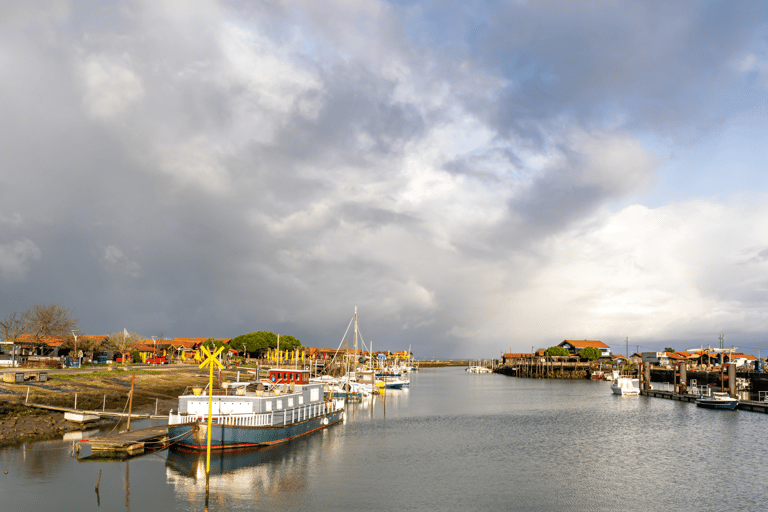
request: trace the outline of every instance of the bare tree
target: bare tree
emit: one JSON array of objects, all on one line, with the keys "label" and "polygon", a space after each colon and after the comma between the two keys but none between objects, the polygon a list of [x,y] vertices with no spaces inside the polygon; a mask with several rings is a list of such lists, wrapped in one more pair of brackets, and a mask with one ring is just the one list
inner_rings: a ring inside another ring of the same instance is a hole
[{"label": "bare tree", "polygon": [[[104,336],[78,335],[77,340],[77,345],[78,351],[82,350],[84,353],[89,352],[95,352],[99,351],[106,341],[106,337]],[[74,336],[71,334],[65,338],[62,344],[62,348],[74,349],[75,341]]]},{"label": "bare tree", "polygon": [[72,317],[70,309],[56,304],[44,305],[46,304],[39,304],[34,306],[26,313],[29,318],[29,332],[37,345],[43,345],[42,336],[53,336],[66,337],[72,335],[72,331],[78,329],[79,319]]},{"label": "bare tree", "polygon": [[0,322],[0,336],[6,340],[11,342],[11,352],[13,360],[13,365],[15,366],[16,355],[15,346],[21,335],[27,331],[30,323],[29,312],[21,313],[14,312],[10,315]]},{"label": "bare tree", "polygon": [[134,344],[140,342],[143,338],[135,333],[125,331],[119,332],[109,333],[106,338],[106,344],[117,352],[123,356],[123,360],[125,360],[125,355],[130,352]]}]

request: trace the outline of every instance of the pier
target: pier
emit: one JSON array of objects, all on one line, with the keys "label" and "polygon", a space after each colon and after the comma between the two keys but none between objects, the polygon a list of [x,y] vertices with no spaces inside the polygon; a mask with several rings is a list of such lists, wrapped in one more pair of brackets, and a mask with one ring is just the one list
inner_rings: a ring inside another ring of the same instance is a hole
[{"label": "pier", "polygon": [[[694,402],[701,396],[697,394],[681,394],[666,390],[660,390],[646,389],[639,392],[643,396],[647,396],[679,401],[690,402]],[[743,410],[755,412],[759,412],[768,414],[768,402],[764,402],[748,400],[740,400],[737,406],[737,410]]]},{"label": "pier", "polygon": [[146,448],[160,449],[169,444],[167,425],[160,425],[137,430],[111,433],[99,438],[79,441],[76,445],[76,452],[79,453],[81,446],[90,446],[92,451],[92,457],[102,457],[129,456],[143,453]]}]

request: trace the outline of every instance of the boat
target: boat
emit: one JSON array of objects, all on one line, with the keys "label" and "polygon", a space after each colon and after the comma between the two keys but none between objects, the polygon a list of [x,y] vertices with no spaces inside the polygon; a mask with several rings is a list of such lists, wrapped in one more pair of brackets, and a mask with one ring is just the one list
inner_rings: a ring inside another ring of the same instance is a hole
[{"label": "boat", "polygon": [[622,376],[615,372],[612,377],[611,389],[614,394],[621,395],[640,395],[639,379],[628,376]]},{"label": "boat", "polygon": [[383,376],[382,379],[385,389],[401,389],[404,387],[409,386],[410,382],[410,379],[401,376],[397,377],[393,376]]},{"label": "boat", "polygon": [[466,370],[467,372],[474,373],[492,373],[492,369],[483,366],[473,365],[474,366],[469,366]]},{"label": "boat", "polygon": [[[293,439],[325,428],[345,419],[344,398],[326,397],[323,383],[310,383],[308,370],[274,368],[269,370],[269,378],[267,382],[260,381],[227,383],[225,389],[212,391],[211,428],[211,450],[234,450],[285,443]],[[171,442],[182,448],[196,451],[206,450],[209,403],[208,390],[193,387],[192,394],[182,394],[179,398],[178,412],[169,414],[168,433]]]},{"label": "boat", "polygon": [[714,409],[721,409],[734,410],[738,404],[738,400],[732,397],[726,392],[711,392],[711,394],[707,395],[702,394],[695,402],[698,407]]},{"label": "boat", "polygon": [[605,376],[603,371],[599,370],[594,370],[596,371],[593,371],[590,377],[593,380],[603,380]]}]

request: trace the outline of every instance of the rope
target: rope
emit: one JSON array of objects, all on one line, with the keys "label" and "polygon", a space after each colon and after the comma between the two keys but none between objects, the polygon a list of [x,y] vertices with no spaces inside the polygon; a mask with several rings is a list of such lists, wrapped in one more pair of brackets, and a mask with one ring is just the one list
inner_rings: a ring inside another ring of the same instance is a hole
[{"label": "rope", "polygon": [[[129,392],[127,400],[123,410],[122,414],[125,414],[125,410],[127,409],[130,398],[131,392]],[[116,422],[114,427],[110,431],[108,435],[113,433],[115,429],[116,429],[120,422],[118,419],[118,422]]]}]

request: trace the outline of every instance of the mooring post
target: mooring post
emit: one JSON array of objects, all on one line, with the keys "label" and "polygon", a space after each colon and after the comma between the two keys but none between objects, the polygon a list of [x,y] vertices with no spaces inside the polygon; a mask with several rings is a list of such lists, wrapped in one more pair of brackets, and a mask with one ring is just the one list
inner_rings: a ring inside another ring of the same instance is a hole
[{"label": "mooring post", "polygon": [[105,411],[106,395],[104,395],[103,400],[103,409],[101,410]]},{"label": "mooring post", "polygon": [[29,392],[30,389],[28,385],[26,396],[26,398],[25,402],[28,402]]},{"label": "mooring post", "polygon": [[132,401],[134,388],[135,374],[136,373],[132,373],[131,386],[129,398],[129,407],[127,425],[127,430],[130,431],[130,424],[132,408]]},{"label": "mooring post", "polygon": [[74,409],[77,410],[77,392],[75,392],[74,403]]}]

